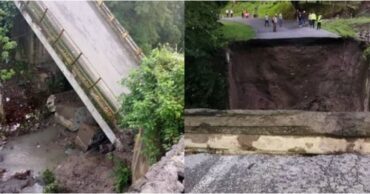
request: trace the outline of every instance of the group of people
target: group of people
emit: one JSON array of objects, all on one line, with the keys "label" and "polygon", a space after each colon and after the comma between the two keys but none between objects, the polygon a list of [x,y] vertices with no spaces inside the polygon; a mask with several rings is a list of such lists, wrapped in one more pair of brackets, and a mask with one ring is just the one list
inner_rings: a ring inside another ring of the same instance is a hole
[{"label": "group of people", "polygon": [[233,17],[233,13],[234,15],[233,10],[227,10],[229,9],[225,10],[226,14],[226,17]]},{"label": "group of people", "polygon": [[[282,13],[277,14],[279,15],[275,14],[271,19],[271,21],[273,28],[273,32],[277,32],[277,26],[282,27],[283,25],[283,17]],[[270,27],[270,19],[269,15],[266,14],[265,17],[265,21],[264,26],[266,27]]]},{"label": "group of people", "polygon": [[313,12],[311,13],[307,13],[304,9],[303,11],[297,10],[296,13],[296,15],[299,27],[301,27],[306,26],[307,20],[309,25],[309,26],[313,28],[321,29],[322,15],[315,15],[317,14]]}]

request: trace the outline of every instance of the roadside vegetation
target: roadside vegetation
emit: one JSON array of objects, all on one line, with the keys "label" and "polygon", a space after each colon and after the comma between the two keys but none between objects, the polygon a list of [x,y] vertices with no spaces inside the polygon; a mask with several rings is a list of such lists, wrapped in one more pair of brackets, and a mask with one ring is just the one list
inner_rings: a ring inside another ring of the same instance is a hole
[{"label": "roadside vegetation", "polygon": [[295,9],[292,3],[290,1],[270,2],[272,1],[266,2],[262,2],[254,1],[252,2],[230,2],[223,8],[221,13],[225,16],[225,10],[233,10],[234,14],[234,16],[241,16],[242,12],[245,10],[252,15],[256,13],[258,17],[262,18],[266,14],[270,16],[280,13],[284,13],[285,18],[292,18],[294,17]]},{"label": "roadside vegetation", "polygon": [[370,17],[361,17],[357,18],[340,19],[324,20],[321,26],[325,29],[329,31],[337,34],[343,37],[352,37],[352,38],[356,37],[358,30],[357,32],[357,27],[366,24],[370,24]]},{"label": "roadside vegetation", "polygon": [[[309,13],[310,12],[314,12],[323,15],[324,18],[329,18],[337,16],[344,17],[348,18],[357,14],[363,14],[361,9],[362,1],[350,1],[344,2],[332,1],[334,2],[326,1],[269,1],[261,2],[257,1],[247,2],[235,1],[237,2],[230,2],[222,9],[221,14],[225,16],[225,10],[233,10],[235,16],[240,16],[243,10],[247,10],[251,14],[257,14],[259,18],[263,18],[265,14],[270,16],[281,13],[283,14],[284,18],[289,19],[294,19],[296,9],[300,9],[305,10]],[[368,13],[366,11],[362,11],[365,13]]]},{"label": "roadside vegetation", "polygon": [[184,58],[183,54],[177,53],[167,46],[164,46],[152,51],[148,56],[144,58],[139,68],[131,73],[129,77],[123,81],[123,85],[127,87],[131,92],[122,97],[122,105],[120,122],[123,127],[137,130],[142,129],[142,138],[144,146],[143,152],[148,159],[152,163],[156,162],[165,152],[169,150],[171,146],[179,140],[179,136],[183,131],[184,84]]},{"label": "roadside vegetation", "polygon": [[226,102],[227,94],[227,82],[225,78],[226,73],[224,55],[222,49],[225,44],[225,39],[221,29],[223,25],[217,21],[219,21],[219,14],[221,10],[227,3],[222,1],[202,2],[186,1],[185,18],[185,45],[186,65],[185,84],[185,100],[186,108],[210,108],[225,109],[227,106]]},{"label": "roadside vegetation", "polygon": [[253,28],[247,25],[235,22],[220,22],[223,24],[221,28],[220,29],[224,37],[226,42],[239,41],[245,41],[250,39],[254,37],[255,35]]}]

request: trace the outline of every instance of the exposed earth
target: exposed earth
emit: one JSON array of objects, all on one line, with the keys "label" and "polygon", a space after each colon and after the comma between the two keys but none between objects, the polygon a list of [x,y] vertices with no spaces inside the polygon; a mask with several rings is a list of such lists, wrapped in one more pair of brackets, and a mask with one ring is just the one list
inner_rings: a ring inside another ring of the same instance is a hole
[{"label": "exposed earth", "polygon": [[366,83],[368,73],[367,69],[369,65],[363,57],[363,44],[354,40],[336,39],[303,39],[290,41],[281,39],[282,40],[252,40],[247,42],[237,42],[230,45],[229,86],[230,109],[293,109],[317,111],[364,111],[368,110]]}]

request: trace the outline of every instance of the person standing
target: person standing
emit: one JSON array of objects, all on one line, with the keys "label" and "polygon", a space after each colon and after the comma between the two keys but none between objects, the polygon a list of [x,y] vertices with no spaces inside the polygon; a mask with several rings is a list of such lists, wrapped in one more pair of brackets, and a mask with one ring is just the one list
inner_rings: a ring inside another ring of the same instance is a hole
[{"label": "person standing", "polygon": [[230,17],[233,17],[233,10],[230,10]]},{"label": "person standing", "polygon": [[227,8],[225,12],[226,12],[226,17],[229,17],[229,10]]},{"label": "person standing", "polygon": [[321,25],[322,15],[319,15],[317,18],[317,30],[321,29]]},{"label": "person standing", "polygon": [[270,26],[269,23],[269,17],[266,13],[265,17],[265,21],[264,25],[265,27],[269,27]]},{"label": "person standing", "polygon": [[304,9],[302,14],[303,18],[303,26],[305,26],[307,21],[307,14],[305,10]]},{"label": "person standing", "polygon": [[283,23],[283,18],[282,13],[279,13],[278,18],[279,27],[282,27]]},{"label": "person standing", "polygon": [[298,23],[299,27],[302,27],[302,13],[300,10],[298,13]]},{"label": "person standing", "polygon": [[273,32],[277,32],[277,21],[278,23],[277,15],[275,15],[272,19],[273,28]]},{"label": "person standing", "polygon": [[315,13],[312,13],[312,24],[313,28],[315,28],[315,24],[317,19],[317,17]]}]

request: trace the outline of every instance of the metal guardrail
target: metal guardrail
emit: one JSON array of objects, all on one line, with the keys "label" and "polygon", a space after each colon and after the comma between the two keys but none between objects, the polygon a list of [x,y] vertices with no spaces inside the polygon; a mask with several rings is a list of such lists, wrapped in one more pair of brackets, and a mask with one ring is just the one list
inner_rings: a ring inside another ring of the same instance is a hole
[{"label": "metal guardrail", "polygon": [[[22,11],[27,11],[33,20],[41,29],[44,35],[50,44],[56,51],[66,66],[70,70],[84,90],[85,92],[103,114],[103,117],[108,120],[113,126],[115,122],[115,115],[118,110],[117,103],[117,98],[104,81],[99,74],[99,72],[95,69],[93,67],[81,50],[73,40],[68,33],[59,22],[52,13],[48,12],[48,9],[44,3],[39,1],[20,1]],[[106,95],[108,92],[110,95]]]},{"label": "metal guardrail", "polygon": [[142,51],[137,45],[134,41],[129,34],[129,32],[122,26],[102,0],[98,0],[96,1],[95,1],[98,8],[98,9],[103,16],[112,27],[118,35],[123,43],[129,45],[129,47],[135,56],[137,60],[138,64],[144,56],[143,52]]}]

